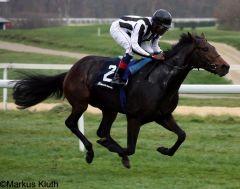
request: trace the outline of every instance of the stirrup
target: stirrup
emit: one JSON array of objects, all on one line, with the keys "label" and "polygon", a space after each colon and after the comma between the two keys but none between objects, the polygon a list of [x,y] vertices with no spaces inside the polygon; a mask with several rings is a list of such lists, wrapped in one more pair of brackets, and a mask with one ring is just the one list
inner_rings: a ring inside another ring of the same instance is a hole
[{"label": "stirrup", "polygon": [[116,74],[113,78],[111,82],[113,85],[124,86],[126,86],[128,82],[128,80],[126,81],[122,80],[118,74]]},{"label": "stirrup", "polygon": [[128,82],[129,81],[124,81],[120,79],[121,80],[117,79],[116,80],[112,80],[111,84],[112,83],[114,85],[122,86],[126,86]]}]

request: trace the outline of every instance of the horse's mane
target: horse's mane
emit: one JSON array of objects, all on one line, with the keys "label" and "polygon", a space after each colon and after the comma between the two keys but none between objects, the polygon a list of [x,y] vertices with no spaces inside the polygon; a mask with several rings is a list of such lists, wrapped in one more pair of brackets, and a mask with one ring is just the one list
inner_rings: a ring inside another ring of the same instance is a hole
[{"label": "horse's mane", "polygon": [[180,49],[187,44],[189,44],[193,42],[193,37],[195,37],[200,38],[196,35],[191,36],[191,34],[183,33],[183,35],[182,33],[178,43],[172,46],[172,48],[165,51],[164,50],[165,56],[165,58],[168,59],[172,57],[178,53]]}]

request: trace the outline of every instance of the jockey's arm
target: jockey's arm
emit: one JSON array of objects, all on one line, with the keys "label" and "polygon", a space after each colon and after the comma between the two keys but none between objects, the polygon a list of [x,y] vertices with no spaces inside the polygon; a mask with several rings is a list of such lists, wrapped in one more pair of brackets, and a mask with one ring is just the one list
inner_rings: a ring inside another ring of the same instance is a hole
[{"label": "jockey's arm", "polygon": [[140,46],[142,41],[142,38],[145,33],[146,28],[145,27],[143,21],[138,21],[135,26],[132,33],[131,40],[132,48],[133,52],[137,54],[142,56],[149,57],[151,56],[151,54],[147,52]]},{"label": "jockey's arm", "polygon": [[163,52],[161,48],[159,46],[159,41],[161,37],[162,36],[157,36],[159,37],[154,38],[152,42],[152,47],[154,54],[159,54]]}]

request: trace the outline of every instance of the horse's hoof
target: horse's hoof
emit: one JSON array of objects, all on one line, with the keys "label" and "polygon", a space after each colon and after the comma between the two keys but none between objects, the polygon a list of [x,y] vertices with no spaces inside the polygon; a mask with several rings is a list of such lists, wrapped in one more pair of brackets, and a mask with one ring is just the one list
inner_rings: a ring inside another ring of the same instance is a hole
[{"label": "horse's hoof", "polygon": [[130,162],[127,156],[123,157],[122,158],[122,162],[123,166],[129,169],[131,166],[130,167]]},{"label": "horse's hoof", "polygon": [[91,151],[87,151],[86,156],[86,162],[90,164],[91,163],[92,163],[94,157],[94,153],[91,149]]},{"label": "horse's hoof", "polygon": [[156,150],[159,152],[164,155],[173,156],[173,152],[172,154],[169,149],[164,147],[160,147]]}]

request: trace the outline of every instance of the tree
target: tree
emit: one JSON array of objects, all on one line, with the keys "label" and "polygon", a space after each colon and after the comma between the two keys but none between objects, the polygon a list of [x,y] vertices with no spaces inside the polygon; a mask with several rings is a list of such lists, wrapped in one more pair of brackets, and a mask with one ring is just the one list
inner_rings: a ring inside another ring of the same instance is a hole
[{"label": "tree", "polygon": [[218,5],[215,10],[215,14],[219,21],[219,25],[220,27],[225,29],[240,30],[240,0],[231,0],[227,1],[223,0],[220,0],[219,4]]}]

